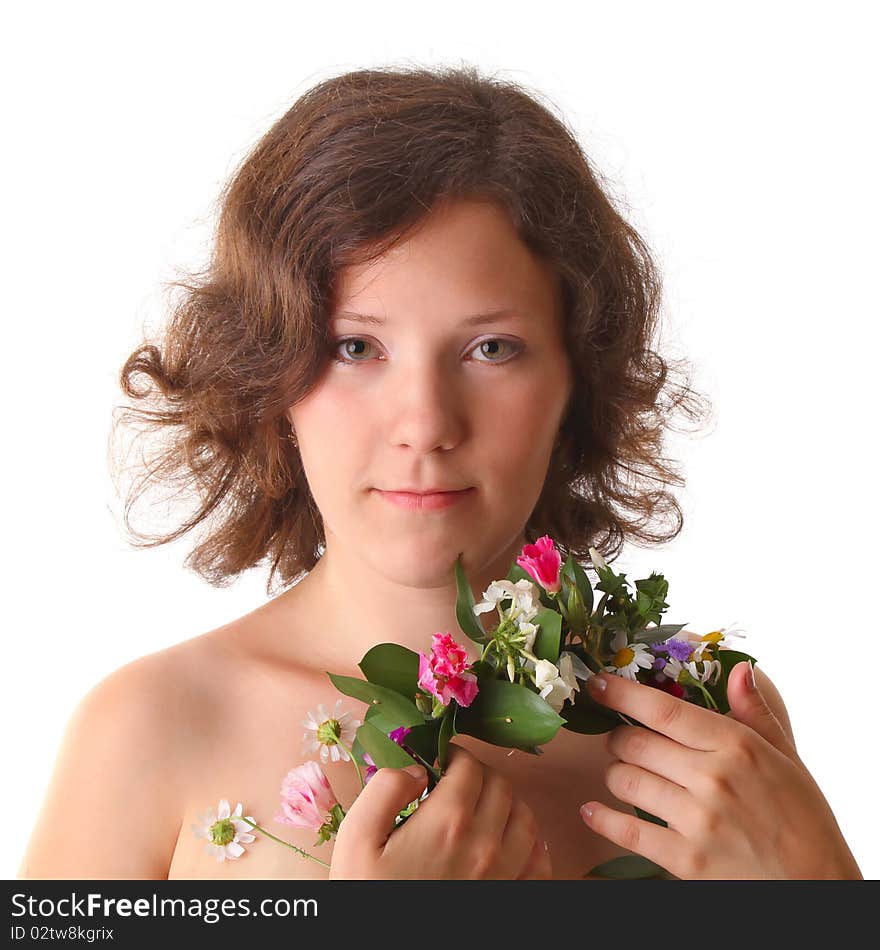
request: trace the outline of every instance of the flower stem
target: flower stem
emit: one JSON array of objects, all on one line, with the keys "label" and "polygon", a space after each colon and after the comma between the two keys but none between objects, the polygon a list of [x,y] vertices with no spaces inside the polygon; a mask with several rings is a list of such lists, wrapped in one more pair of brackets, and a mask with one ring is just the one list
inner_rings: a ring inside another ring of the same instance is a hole
[{"label": "flower stem", "polygon": [[329,869],[331,865],[290,843],[279,838],[260,826],[255,822],[250,821],[248,818],[242,817],[241,820],[247,823],[271,839],[294,850],[302,856],[308,858]]},{"label": "flower stem", "polygon": [[353,751],[338,739],[337,738],[337,743],[349,756],[356,769],[362,790],[365,786],[365,782]]}]

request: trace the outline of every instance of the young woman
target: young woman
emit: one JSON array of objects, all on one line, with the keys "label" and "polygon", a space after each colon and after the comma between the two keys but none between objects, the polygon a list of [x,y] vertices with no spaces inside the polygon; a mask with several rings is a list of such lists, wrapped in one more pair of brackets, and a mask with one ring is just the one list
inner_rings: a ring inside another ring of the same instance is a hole
[{"label": "young woman", "polygon": [[[538,758],[457,736],[449,773],[404,826],[391,833],[395,814],[423,790],[425,779],[381,769],[362,790],[351,762],[329,762],[325,774],[348,812],[335,842],[315,848],[313,832],[276,823],[281,777],[301,761],[302,720],[338,697],[326,671],[361,677],[357,664],[369,647],[388,641],[426,652],[433,632],[457,633],[453,563],[459,553],[474,592],[503,577],[524,544],[549,533],[562,551],[585,563],[591,545],[612,559],[627,539],[659,544],[681,531],[681,512],[672,494],[656,486],[682,483],[660,456],[664,433],[676,410],[698,418],[702,401],[652,348],[661,286],[648,248],[617,211],[566,125],[520,87],[460,69],[359,70],[319,83],[273,126],[242,164],[224,193],[213,253],[207,271],[186,282],[163,340],[137,348],[121,371],[125,394],[153,408],[128,410],[168,438],[125,510],[151,482],[182,481],[198,494],[199,510],[158,544],[200,527],[204,533],[187,563],[210,583],[223,585],[250,568],[270,564],[267,604],[229,624],[128,664],[97,684],[81,702],[69,725],[44,806],[21,866],[21,876],[96,878],[581,878],[587,868],[633,849],[681,877],[858,877],[858,869],[820,791],[798,759],[784,704],[762,671],[752,691],[743,667],[730,676],[732,715],[720,718],[658,691],[614,677],[598,700],[630,712],[656,732],[628,726],[595,738],[561,730]],[[236,857],[214,862],[192,829],[221,799],[320,860],[308,860],[257,833],[241,838]],[[629,803],[667,819],[668,829],[637,819]]]}]

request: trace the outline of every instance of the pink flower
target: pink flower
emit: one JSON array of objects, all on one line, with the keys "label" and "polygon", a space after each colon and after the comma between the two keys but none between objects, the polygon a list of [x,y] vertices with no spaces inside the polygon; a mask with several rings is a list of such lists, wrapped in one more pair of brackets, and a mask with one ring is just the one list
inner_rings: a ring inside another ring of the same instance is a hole
[{"label": "pink flower", "polygon": [[516,564],[525,570],[549,593],[558,593],[561,588],[560,574],[562,561],[561,556],[549,535],[545,535],[537,540],[535,544],[525,544],[522,550],[522,554],[516,559]]},{"label": "pink flower", "polygon": [[432,638],[432,650],[430,655],[426,656],[419,651],[419,667],[418,686],[429,692],[447,706],[453,698],[460,706],[467,707],[472,703],[479,689],[475,674],[465,671],[470,661],[464,648],[455,642],[449,633],[433,633]]},{"label": "pink flower", "polygon": [[295,826],[308,828],[318,832],[323,824],[330,819],[330,813],[337,801],[331,786],[319,765],[312,760],[290,770],[282,781],[281,792],[281,812],[275,815],[275,821]]}]

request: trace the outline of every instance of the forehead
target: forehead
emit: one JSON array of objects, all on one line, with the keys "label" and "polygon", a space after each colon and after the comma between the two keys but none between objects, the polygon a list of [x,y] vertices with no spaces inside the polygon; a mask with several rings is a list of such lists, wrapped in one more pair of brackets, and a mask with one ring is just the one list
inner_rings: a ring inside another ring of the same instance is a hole
[{"label": "forehead", "polygon": [[439,317],[473,318],[504,310],[526,310],[539,314],[554,314],[558,304],[558,281],[549,264],[533,254],[519,237],[505,209],[490,201],[462,200],[432,208],[413,233],[374,261],[340,269],[334,282],[334,318],[347,310],[392,321],[397,314],[414,311],[433,313]]}]

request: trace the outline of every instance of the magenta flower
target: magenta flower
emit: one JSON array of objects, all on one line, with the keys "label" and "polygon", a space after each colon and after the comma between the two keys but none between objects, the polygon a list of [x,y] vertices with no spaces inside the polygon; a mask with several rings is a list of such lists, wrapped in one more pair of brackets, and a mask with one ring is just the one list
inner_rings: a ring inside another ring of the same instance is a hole
[{"label": "magenta flower", "polygon": [[467,707],[472,703],[479,690],[476,675],[466,671],[470,661],[464,648],[453,640],[448,632],[443,634],[437,633],[432,634],[432,649],[430,655],[426,656],[419,651],[419,667],[418,686],[430,693],[446,706],[453,698],[461,707]]},{"label": "magenta flower", "polygon": [[324,824],[331,820],[331,812],[337,801],[334,793],[320,766],[315,761],[309,761],[290,770],[282,781],[281,792],[281,812],[275,815],[275,821],[295,826],[308,828],[318,832]]},{"label": "magenta flower", "polygon": [[552,540],[548,534],[537,540],[535,544],[524,544],[521,555],[516,558],[517,565],[527,571],[547,592],[552,594],[560,591],[561,587],[560,575],[562,559]]}]

